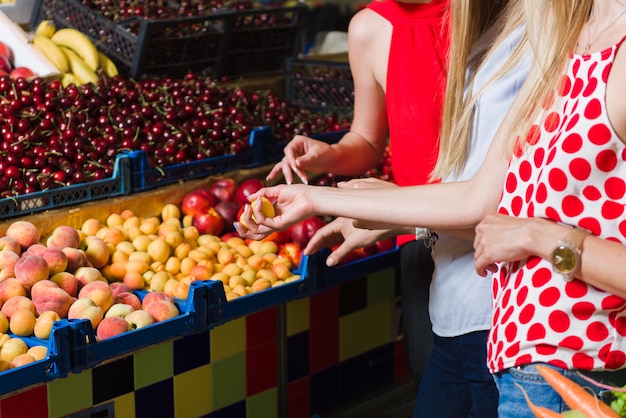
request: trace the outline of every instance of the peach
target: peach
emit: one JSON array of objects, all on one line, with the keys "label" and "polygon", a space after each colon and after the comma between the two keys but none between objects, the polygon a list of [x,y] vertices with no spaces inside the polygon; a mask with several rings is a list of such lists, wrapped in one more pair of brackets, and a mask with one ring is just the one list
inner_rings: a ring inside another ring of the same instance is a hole
[{"label": "peach", "polygon": [[169,244],[164,239],[159,237],[160,238],[156,238],[150,242],[147,248],[147,251],[153,261],[159,261],[165,263],[170,256],[171,248]]},{"label": "peach", "polygon": [[172,219],[179,220],[181,215],[181,212],[178,206],[174,204],[170,203],[165,205],[164,206],[161,211],[161,218],[165,221]]},{"label": "peach", "polygon": [[122,282],[134,290],[140,290],[144,289],[146,285],[145,280],[143,276],[140,272],[132,270],[127,270]]},{"label": "peach", "polygon": [[131,313],[125,318],[130,325],[132,329],[138,329],[143,327],[149,325],[153,324],[155,322],[154,318],[150,314],[150,313],[144,310],[136,310]]},{"label": "peach", "polygon": [[136,250],[132,242],[128,241],[122,241],[116,245],[115,249],[128,257],[131,254],[136,251]]},{"label": "peach", "polygon": [[161,299],[152,302],[147,305],[144,309],[154,318],[155,322],[159,322],[176,317],[181,314],[178,308],[173,302],[166,300]]},{"label": "peach", "polygon": [[48,339],[50,336],[53,324],[61,319],[58,313],[54,311],[44,311],[37,317],[33,332],[36,337],[42,339]]},{"label": "peach", "polygon": [[172,302],[173,302],[173,298],[169,295],[164,292],[148,292],[144,297],[142,300],[142,309],[146,309],[148,305],[158,300],[166,300]]},{"label": "peach", "polygon": [[205,265],[196,265],[196,266],[192,268],[189,274],[194,280],[206,281],[207,280],[213,275],[213,269],[209,267],[211,266]]},{"label": "peach", "polygon": [[70,296],[76,297],[78,292],[79,282],[75,275],[69,272],[63,271],[65,272],[60,272],[53,275],[48,280],[58,285],[62,289],[66,291]]},{"label": "peach", "polygon": [[29,298],[25,296],[21,296],[17,295],[10,298],[4,302],[0,311],[9,319],[16,310],[23,308],[29,309],[34,313],[36,312],[35,305],[33,301]]},{"label": "peach", "polygon": [[25,252],[22,253],[22,254],[26,253],[36,255],[41,255],[42,251],[49,247],[41,243],[35,243],[28,247]]},{"label": "peach", "polygon": [[27,296],[27,290],[17,279],[12,277],[0,282],[0,305],[13,296],[19,295],[23,296]]},{"label": "peach", "polygon": [[137,250],[132,253],[128,256],[128,261],[139,262],[143,263],[148,265],[153,261],[149,253],[146,251]]},{"label": "peach", "polygon": [[134,310],[141,309],[141,301],[139,296],[131,292],[120,292],[114,296],[114,303],[121,303],[126,304],[131,306]]},{"label": "peach", "polygon": [[36,361],[45,359],[48,355],[48,350],[46,346],[42,345],[35,345],[28,349],[27,354],[31,355],[35,360]]},{"label": "peach", "polygon": [[126,274],[126,266],[127,262],[115,262],[106,266],[101,269],[101,274],[110,282],[121,282]]},{"label": "peach", "polygon": [[124,232],[118,228],[114,227],[103,227],[97,232],[95,236],[101,239],[107,243],[115,246],[119,243],[126,240]]},{"label": "peach", "polygon": [[107,218],[105,221],[106,225],[111,228],[123,226],[123,224],[125,220],[121,215],[122,214],[115,213],[111,213]]},{"label": "peach", "polygon": [[107,282],[103,281],[93,281],[84,285],[79,291],[78,298],[88,298],[90,299],[105,312],[113,305],[114,301],[113,294]]},{"label": "peach", "polygon": [[94,330],[95,330],[100,322],[103,318],[104,312],[101,307],[97,306],[91,298],[79,298],[71,305],[68,314],[68,319],[84,319],[89,320]]},{"label": "peach", "polygon": [[66,254],[59,248],[55,247],[46,247],[41,251],[39,255],[45,259],[48,264],[49,268],[49,274],[53,275],[57,273],[66,271],[68,263],[68,258]]},{"label": "peach", "polygon": [[85,252],[79,248],[69,247],[63,247],[62,250],[66,255],[68,259],[68,263],[66,269],[69,272],[74,273],[77,269],[81,267],[88,266],[88,261],[87,256]]},{"label": "peach", "polygon": [[35,284],[29,291],[31,300],[36,301],[43,290],[49,288],[59,288],[58,284],[49,280],[43,280],[36,283]]},{"label": "peach", "polygon": [[164,292],[169,295],[173,298],[180,299],[186,299],[188,295],[189,291],[189,284],[183,280],[177,280],[169,280],[166,284],[164,288]]},{"label": "peach", "polygon": [[105,317],[99,324],[97,328],[97,337],[100,341],[122,334],[131,330],[131,326],[129,322],[126,321],[126,319],[116,316],[112,316],[110,317]]},{"label": "peach", "polygon": [[80,236],[78,232],[75,228],[68,226],[63,225],[55,228],[50,236],[47,238],[46,243],[47,247],[54,247],[63,249],[67,247],[72,248],[78,248],[80,243]]},{"label": "peach", "polygon": [[83,266],[75,270],[74,274],[79,283],[79,291],[83,287],[89,283],[96,282],[105,282],[106,284],[106,280],[102,275],[101,271],[94,267]]},{"label": "peach", "polygon": [[19,243],[22,250],[23,251],[32,245],[39,242],[41,237],[39,229],[32,223],[28,221],[16,221],[11,223],[7,229],[5,235],[15,240]]},{"label": "peach", "polygon": [[90,236],[95,236],[102,226],[99,220],[94,218],[89,218],[84,221],[80,229],[85,235]]},{"label": "peach", "polygon": [[118,294],[125,292],[132,292],[132,289],[128,286],[121,282],[114,282],[109,284],[109,286],[115,298]]},{"label": "peach", "polygon": [[8,332],[9,328],[9,320],[4,314],[0,313],[0,334],[4,334]]},{"label": "peach", "polygon": [[25,288],[30,289],[36,282],[47,279],[49,276],[49,268],[48,264],[44,258],[40,256],[34,255],[23,254],[15,264],[14,269],[14,275]]},{"label": "peach", "polygon": [[132,312],[136,310],[130,305],[123,303],[114,303],[105,313],[105,318],[115,316],[123,318],[127,316]]},{"label": "peach", "polygon": [[0,237],[0,250],[7,250],[12,251],[19,255],[21,254],[21,247],[20,245],[14,238],[6,236],[2,236],[4,237]]},{"label": "peach", "polygon": [[28,347],[26,343],[22,339],[18,338],[9,338],[0,348],[0,360],[4,360],[10,362],[19,355],[27,353]]},{"label": "peach", "polygon": [[61,318],[65,318],[67,316],[70,306],[74,303],[74,298],[62,289],[58,287],[49,287],[38,292],[38,296],[34,301],[37,313],[41,314],[47,311],[55,311]]},{"label": "peach", "polygon": [[100,268],[105,266],[108,262],[110,257],[110,253],[109,248],[106,242],[100,238],[96,236],[86,236],[81,244],[81,248],[85,253],[89,262],[96,268]]},{"label": "peach", "polygon": [[0,251],[0,282],[8,278],[14,277],[14,269],[15,265],[20,258],[20,255],[10,250],[4,249]]},{"label": "peach", "polygon": [[13,368],[15,368],[23,366],[32,363],[36,361],[30,354],[26,353],[25,354],[21,354],[17,356],[12,360],[11,364]]},{"label": "peach", "polygon": [[33,335],[36,321],[36,317],[34,313],[28,309],[24,308],[20,308],[14,312],[9,320],[9,329],[14,335],[24,337]]}]

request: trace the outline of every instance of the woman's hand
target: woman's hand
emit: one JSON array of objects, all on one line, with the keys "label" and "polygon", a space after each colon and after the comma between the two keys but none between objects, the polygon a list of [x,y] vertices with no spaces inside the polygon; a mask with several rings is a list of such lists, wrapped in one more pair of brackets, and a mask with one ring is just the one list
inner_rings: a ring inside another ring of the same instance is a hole
[{"label": "woman's hand", "polygon": [[264,188],[247,197],[251,203],[262,197],[267,197],[273,204],[275,212],[275,217],[267,217],[263,214],[261,209],[262,205],[256,205],[246,204],[242,215],[242,219],[247,226],[240,222],[235,222],[234,226],[241,237],[257,240],[262,239],[274,231],[285,230],[290,226],[308,217],[315,215],[310,191],[317,186],[295,185],[280,185],[272,187]]},{"label": "woman's hand", "polygon": [[520,218],[497,214],[488,214],[475,228],[476,235],[474,240],[475,260],[475,267],[478,274],[485,277],[488,272],[497,272],[496,262],[507,262],[525,259],[531,255],[539,255],[543,254],[533,245],[538,245],[537,232],[554,223],[541,218]]},{"label": "woman's hand", "polygon": [[324,142],[300,135],[297,135],[285,146],[283,159],[275,165],[267,176],[267,180],[273,180],[281,171],[287,184],[293,184],[293,173],[295,173],[304,184],[308,184],[308,176],[306,171],[319,172],[328,171],[326,166],[327,160],[326,156],[331,150],[331,146]]}]

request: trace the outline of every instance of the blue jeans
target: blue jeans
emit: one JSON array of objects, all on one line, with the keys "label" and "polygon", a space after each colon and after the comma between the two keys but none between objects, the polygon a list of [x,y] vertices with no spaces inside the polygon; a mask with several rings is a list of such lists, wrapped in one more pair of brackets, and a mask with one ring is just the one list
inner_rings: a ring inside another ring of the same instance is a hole
[{"label": "blue jeans", "polygon": [[498,393],[494,380],[486,365],[486,339],[489,331],[479,331],[456,337],[441,337],[434,334],[434,341],[433,350],[425,369],[424,375],[420,384],[412,417],[419,418],[427,417],[438,418],[460,418],[467,417],[488,418],[497,418]]},{"label": "blue jeans", "polygon": [[[498,409],[499,418],[533,418],[536,416],[530,411],[522,390],[517,385],[521,386],[533,404],[547,408],[560,413],[569,409],[562,399],[542,377],[533,364],[511,368],[499,373],[494,376],[500,395],[500,401]],[[622,386],[626,381],[626,374],[624,370],[610,372],[583,372],[588,376],[600,382],[617,386]],[[581,378],[576,370],[564,370],[548,365],[559,371],[567,377],[580,385],[593,391],[598,394],[604,390]]]}]

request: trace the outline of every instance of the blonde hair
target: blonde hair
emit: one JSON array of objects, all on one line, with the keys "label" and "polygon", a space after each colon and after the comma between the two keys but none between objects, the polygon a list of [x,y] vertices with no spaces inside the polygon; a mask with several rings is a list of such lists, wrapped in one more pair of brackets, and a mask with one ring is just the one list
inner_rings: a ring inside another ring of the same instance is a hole
[{"label": "blonde hair", "polygon": [[[475,0],[467,1],[457,0],[452,2],[450,10],[451,42],[448,60],[449,64],[441,131],[438,161],[431,175],[431,179],[439,179],[451,174],[458,174],[462,170],[467,159],[469,138],[473,122],[474,108],[483,91],[496,79],[514,67],[522,57],[526,48],[526,41],[524,37],[506,62],[480,90],[473,94],[472,87],[476,73],[491,54],[510,34],[522,24],[521,0],[500,1],[486,0]],[[470,53],[480,39],[492,26],[495,30],[497,35],[487,50],[472,63],[469,62]]]},{"label": "blonde hair", "polygon": [[512,109],[512,117],[505,131],[507,135],[507,148],[510,153],[518,146],[525,146],[528,133],[531,127],[542,115],[542,104],[551,97],[557,87],[566,62],[570,54],[574,51],[579,34],[591,11],[593,0],[523,0],[516,6],[514,13],[521,15],[526,23],[529,42],[533,59],[533,65]]}]

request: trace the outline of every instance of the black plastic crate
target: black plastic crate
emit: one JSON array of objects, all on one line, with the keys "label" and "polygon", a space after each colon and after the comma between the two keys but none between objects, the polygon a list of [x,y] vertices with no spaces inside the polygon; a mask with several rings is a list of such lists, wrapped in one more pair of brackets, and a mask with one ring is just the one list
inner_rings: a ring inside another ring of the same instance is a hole
[{"label": "black plastic crate", "polygon": [[285,59],[296,55],[300,49],[304,16],[309,7],[302,3],[292,7],[265,7],[247,10],[225,10],[199,16],[157,19],[130,18],[119,22],[114,22],[84,5],[78,0],[37,0],[30,24],[33,28],[44,19],[52,19],[58,28],[72,27],[79,30],[90,38],[98,48],[115,62],[123,75],[138,79],[147,76],[163,76],[182,77],[186,72],[191,71],[214,78],[284,71]]},{"label": "black plastic crate", "polygon": [[304,107],[317,112],[334,112],[344,115],[350,114],[353,110],[354,104],[354,83],[348,62],[328,61],[322,60],[290,58],[286,63],[286,98],[292,104]]}]

